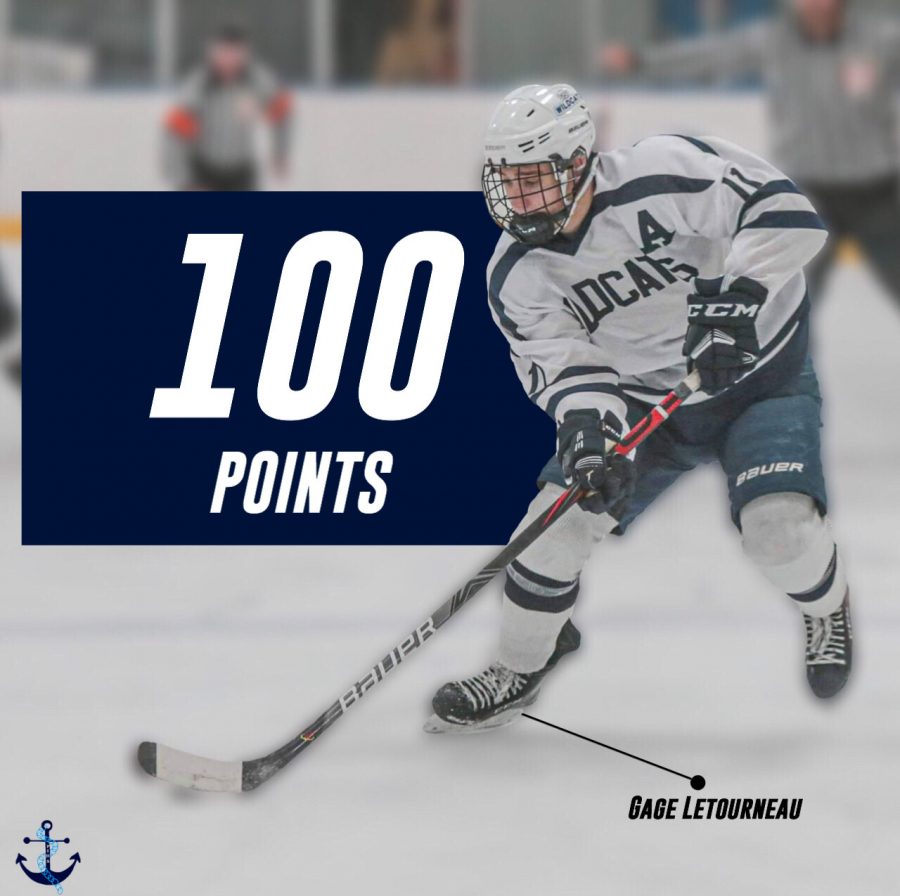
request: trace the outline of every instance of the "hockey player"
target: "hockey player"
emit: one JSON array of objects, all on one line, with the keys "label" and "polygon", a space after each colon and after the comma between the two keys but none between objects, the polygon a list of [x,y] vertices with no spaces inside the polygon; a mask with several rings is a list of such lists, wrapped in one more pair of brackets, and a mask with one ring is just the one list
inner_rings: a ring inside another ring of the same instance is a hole
[{"label": "hockey player", "polygon": [[[7,289],[2,269],[0,269],[0,343],[4,343],[15,335],[18,328],[18,315],[11,296]],[[4,362],[4,366],[6,373],[10,380],[19,385],[21,384],[21,358],[17,353]]]},{"label": "hockey player", "polygon": [[[806,677],[816,697],[832,697],[847,681],[851,664],[849,597],[844,568],[829,529],[819,442],[820,394],[808,350],[808,298],[802,269],[824,245],[827,233],[811,204],[779,170],[740,147],[715,138],[652,137],[629,149],[595,154],[595,130],[587,109],[573,87],[531,85],[508,94],[491,117],[486,138],[482,187],[491,215],[503,231],[487,273],[492,316],[509,343],[513,364],[528,395],[558,424],[557,453],[541,472],[541,487],[521,526],[552,505],[571,482],[592,493],[506,568],[500,649],[495,662],[478,676],[445,684],[433,698],[432,731],[480,729],[510,722],[535,699],[542,679],[562,655],[578,647],[579,635],[571,620],[582,569],[596,543],[613,530],[620,533],[685,471],[715,458],[727,476],[732,516],[748,559],[799,606],[806,625]],[[608,458],[609,445],[694,368],[703,387],[631,456]]]},{"label": "hockey player", "polygon": [[224,24],[210,41],[204,66],[190,75],[182,88],[180,100],[169,112],[165,121],[165,159],[167,176],[176,189],[232,191],[255,190],[258,184],[258,167],[254,146],[255,130],[260,117],[272,127],[273,169],[278,176],[286,172],[291,106],[289,93],[279,86],[273,74],[260,62],[253,57],[247,36],[240,25]]}]

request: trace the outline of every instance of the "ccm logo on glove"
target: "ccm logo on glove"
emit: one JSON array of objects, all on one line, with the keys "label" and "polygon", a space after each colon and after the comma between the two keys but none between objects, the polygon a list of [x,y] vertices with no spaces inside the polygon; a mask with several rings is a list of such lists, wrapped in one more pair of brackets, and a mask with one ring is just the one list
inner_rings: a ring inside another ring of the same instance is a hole
[{"label": "ccm logo on glove", "polygon": [[754,322],[767,295],[766,288],[746,278],[735,280],[727,291],[720,292],[721,282],[698,279],[694,282],[697,292],[688,296],[688,323],[683,350],[689,372],[696,370],[700,375],[702,389],[708,393],[714,393],[730,386],[756,365],[761,353]]},{"label": "ccm logo on glove", "polygon": [[716,302],[712,303],[705,303],[694,301],[689,306],[689,318],[704,317],[726,318],[727,317],[740,318],[744,317],[755,318],[759,309],[759,305],[755,304],[727,303]]}]

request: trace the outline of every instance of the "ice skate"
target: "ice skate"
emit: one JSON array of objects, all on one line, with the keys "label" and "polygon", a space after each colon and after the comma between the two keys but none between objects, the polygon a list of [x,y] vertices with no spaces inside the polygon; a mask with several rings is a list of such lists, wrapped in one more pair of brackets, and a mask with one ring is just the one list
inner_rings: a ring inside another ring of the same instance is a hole
[{"label": "ice skate", "polygon": [[807,680],[814,694],[820,698],[831,698],[844,687],[850,675],[852,660],[852,629],[849,606],[849,591],[840,608],[830,615],[820,618],[803,615],[806,631],[806,662]]},{"label": "ice skate", "polygon": [[580,633],[571,621],[567,621],[561,630],[556,643],[556,648],[545,666],[536,672],[518,673],[498,662],[472,678],[446,683],[436,693],[432,702],[434,713],[424,725],[427,733],[472,733],[490,730],[510,724],[520,717],[522,712],[536,701],[543,678],[556,664],[562,656],[577,649],[580,643]]}]

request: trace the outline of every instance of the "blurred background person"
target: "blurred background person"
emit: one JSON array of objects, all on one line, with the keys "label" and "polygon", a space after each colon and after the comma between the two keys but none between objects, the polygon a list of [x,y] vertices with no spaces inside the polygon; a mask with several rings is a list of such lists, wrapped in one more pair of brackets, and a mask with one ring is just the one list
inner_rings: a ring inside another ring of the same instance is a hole
[{"label": "blurred background person", "polygon": [[761,79],[766,90],[773,156],[810,198],[831,230],[831,238],[808,272],[812,298],[817,298],[843,239],[855,239],[894,298],[900,303],[900,147],[895,92],[900,83],[900,18],[862,9],[850,0],[787,0],[775,16],[694,39],[672,41],[637,49],[625,44],[610,44],[600,49],[599,60],[603,73],[624,76],[632,75],[651,82],[733,82],[748,78]]},{"label": "blurred background person", "polygon": [[351,0],[335,0],[331,11],[334,19],[336,81],[341,84],[424,85],[454,84],[459,80],[458,49],[460,19],[457,0],[369,0],[364,4]]},{"label": "blurred background person", "polygon": [[[4,355],[2,366],[8,377],[16,383],[21,383],[21,358],[18,348],[10,349],[9,347],[13,342],[19,329],[19,314],[17,304],[8,288],[7,280],[4,268],[0,263],[0,350]],[[3,220],[0,224],[0,238],[6,237],[5,229],[15,230],[15,226],[9,227],[8,220]]]},{"label": "blurred background person", "polygon": [[[12,297],[8,290],[3,270],[0,267],[0,345],[6,346],[14,337],[18,329],[18,313]],[[6,373],[15,383],[21,382],[21,357],[17,354],[5,360],[3,366]]]},{"label": "blurred background person", "polygon": [[235,191],[257,189],[259,182],[259,155],[256,144],[257,129],[261,119],[269,124],[272,134],[272,169],[279,178],[286,174],[291,118],[291,98],[270,70],[254,56],[245,29],[237,23],[227,23],[216,29],[208,44],[204,64],[186,78],[179,98],[165,118],[165,166],[168,179],[178,189]]},{"label": "blurred background person", "polygon": [[374,73],[376,81],[381,84],[420,83],[430,84],[451,83],[457,79],[455,43],[456,20],[454,0],[394,0],[391,5],[392,22],[378,50]]}]

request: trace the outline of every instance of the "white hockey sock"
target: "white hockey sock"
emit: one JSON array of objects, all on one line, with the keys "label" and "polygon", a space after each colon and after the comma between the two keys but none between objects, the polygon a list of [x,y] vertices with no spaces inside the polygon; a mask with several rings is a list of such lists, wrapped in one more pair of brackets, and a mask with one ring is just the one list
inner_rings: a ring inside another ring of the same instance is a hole
[{"label": "white hockey sock", "polygon": [[841,606],[848,590],[848,586],[842,560],[836,548],[832,543],[832,556],[824,574],[815,587],[804,592],[789,592],[789,596],[797,602],[804,614],[816,617],[824,617],[836,611]]},{"label": "white hockey sock", "polygon": [[827,616],[839,608],[847,592],[847,583],[844,569],[826,519],[820,515],[814,501],[806,495],[785,492],[763,496],[752,501],[741,512],[744,551],[766,577],[795,601],[804,614],[817,617]]},{"label": "white hockey sock", "polygon": [[[497,659],[517,672],[533,672],[543,667],[555,649],[556,640],[564,624],[571,616],[577,592],[580,573],[594,546],[615,527],[616,521],[608,514],[595,515],[579,507],[571,510],[530,546],[508,568],[502,612],[501,644]],[[565,490],[551,484],[544,487],[534,499],[515,533],[517,534],[554,503]]]},{"label": "white hockey sock", "polygon": [[522,673],[534,672],[544,667],[555,649],[556,641],[562,627],[572,615],[578,591],[578,581],[562,582],[538,575],[515,561],[507,569],[507,577],[502,608],[501,639],[498,660],[509,668]]}]

